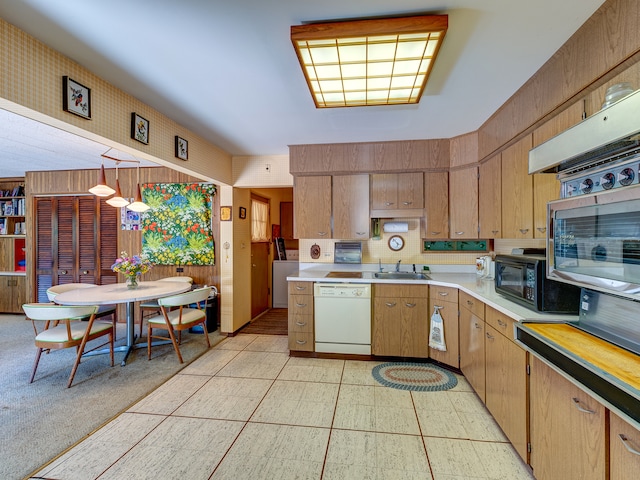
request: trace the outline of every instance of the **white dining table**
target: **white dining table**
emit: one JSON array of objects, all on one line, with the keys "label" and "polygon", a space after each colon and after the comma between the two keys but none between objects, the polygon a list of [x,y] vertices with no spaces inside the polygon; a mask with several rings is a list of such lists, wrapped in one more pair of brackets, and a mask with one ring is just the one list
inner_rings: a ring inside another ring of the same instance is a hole
[{"label": "white dining table", "polygon": [[126,303],[126,345],[117,347],[113,350],[126,352],[122,362],[123,367],[131,351],[135,348],[147,347],[146,343],[136,344],[134,323],[135,315],[134,307],[136,302],[160,298],[185,292],[191,289],[191,284],[186,282],[152,281],[138,282],[138,287],[134,289],[127,288],[126,282],[108,285],[102,285],[63,292],[55,296],[54,302],[63,305],[101,305]]}]

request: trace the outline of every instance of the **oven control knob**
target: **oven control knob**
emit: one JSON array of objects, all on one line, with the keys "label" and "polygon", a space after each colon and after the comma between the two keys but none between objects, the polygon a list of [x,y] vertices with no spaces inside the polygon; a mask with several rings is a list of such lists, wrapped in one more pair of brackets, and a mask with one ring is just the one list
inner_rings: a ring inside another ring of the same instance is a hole
[{"label": "oven control knob", "polygon": [[580,187],[579,187],[582,192],[586,194],[591,193],[591,192],[593,188],[593,182],[591,179],[587,178],[580,183]]},{"label": "oven control knob", "polygon": [[612,189],[615,183],[615,176],[614,174],[609,172],[610,173],[605,173],[602,177],[600,181],[600,183],[603,189],[607,190]]},{"label": "oven control knob", "polygon": [[573,195],[573,194],[577,189],[578,188],[574,185],[570,183],[566,183],[565,186],[566,195],[569,196]]},{"label": "oven control knob", "polygon": [[630,168],[624,168],[618,175],[618,180],[621,185],[626,186],[631,185],[635,177],[634,171]]}]

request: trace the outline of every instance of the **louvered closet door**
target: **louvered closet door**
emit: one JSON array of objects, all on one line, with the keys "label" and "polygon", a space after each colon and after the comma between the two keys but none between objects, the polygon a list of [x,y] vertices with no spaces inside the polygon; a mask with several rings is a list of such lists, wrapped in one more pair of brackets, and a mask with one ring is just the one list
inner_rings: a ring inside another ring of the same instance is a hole
[{"label": "louvered closet door", "polygon": [[76,282],[83,283],[110,284],[116,282],[117,278],[110,268],[117,255],[117,215],[119,210],[112,207],[92,196],[76,196],[70,197],[36,198],[37,227],[36,238],[36,289],[39,301],[47,301],[46,290],[52,285]]}]

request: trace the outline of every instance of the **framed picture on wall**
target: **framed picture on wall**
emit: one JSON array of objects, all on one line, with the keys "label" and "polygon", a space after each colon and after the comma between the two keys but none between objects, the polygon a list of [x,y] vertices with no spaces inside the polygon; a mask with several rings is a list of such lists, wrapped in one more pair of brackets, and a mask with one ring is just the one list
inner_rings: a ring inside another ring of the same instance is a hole
[{"label": "framed picture on wall", "polygon": [[188,160],[188,141],[178,136],[175,136],[175,156],[183,160]]},{"label": "framed picture on wall", "polygon": [[147,144],[149,143],[149,121],[144,118],[133,111],[131,121],[131,137],[136,140],[142,143]]},{"label": "framed picture on wall", "polygon": [[69,112],[87,119],[91,119],[91,108],[90,89],[87,87],[73,80],[67,76],[63,76],[63,110]]},{"label": "framed picture on wall", "polygon": [[242,219],[246,219],[246,208],[244,207],[239,207],[239,218]]}]

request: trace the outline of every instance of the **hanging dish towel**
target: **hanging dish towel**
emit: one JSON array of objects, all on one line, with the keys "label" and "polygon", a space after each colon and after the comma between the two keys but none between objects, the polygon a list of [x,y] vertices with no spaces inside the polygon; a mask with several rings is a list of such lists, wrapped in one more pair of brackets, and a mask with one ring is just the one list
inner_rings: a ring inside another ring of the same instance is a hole
[{"label": "hanging dish towel", "polygon": [[443,320],[439,312],[442,307],[434,306],[434,311],[431,318],[430,330],[429,339],[429,347],[433,348],[437,350],[446,351],[446,345],[445,341],[443,324]]}]

